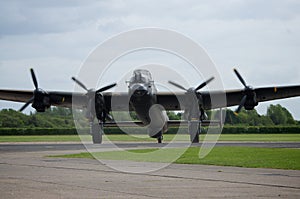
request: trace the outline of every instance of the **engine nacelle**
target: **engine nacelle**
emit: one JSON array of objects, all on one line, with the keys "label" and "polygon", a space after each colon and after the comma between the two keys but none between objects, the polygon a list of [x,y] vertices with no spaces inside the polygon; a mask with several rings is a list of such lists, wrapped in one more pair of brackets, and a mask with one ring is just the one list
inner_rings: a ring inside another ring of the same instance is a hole
[{"label": "engine nacelle", "polygon": [[253,103],[249,104],[245,104],[244,107],[246,110],[253,110],[254,109],[257,104],[258,106],[258,103],[254,104]]},{"label": "engine nacelle", "polygon": [[50,96],[44,91],[40,89],[34,92],[34,99],[32,105],[32,107],[36,109],[37,112],[45,112],[46,109],[50,108],[51,104]]},{"label": "engine nacelle", "polygon": [[256,93],[253,92],[253,94],[252,92],[250,96],[248,93],[246,101],[244,105],[244,108],[247,110],[253,110],[255,107],[256,105],[257,107],[258,103],[256,99]]},{"label": "engine nacelle", "polygon": [[95,110],[97,119],[103,121],[105,119],[105,115],[102,114],[105,114],[106,106],[104,98],[102,94],[100,93],[96,93],[95,96]]}]

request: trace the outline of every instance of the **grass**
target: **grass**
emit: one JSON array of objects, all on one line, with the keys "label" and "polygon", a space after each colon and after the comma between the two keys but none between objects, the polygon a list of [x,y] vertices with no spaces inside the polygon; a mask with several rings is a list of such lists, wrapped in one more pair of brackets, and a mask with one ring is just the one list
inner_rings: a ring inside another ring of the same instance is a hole
[{"label": "grass", "polygon": [[79,142],[80,140],[79,136],[77,135],[41,135],[35,136],[36,135],[32,136],[0,136],[0,142],[70,142],[74,141],[75,142]]},{"label": "grass", "polygon": [[[300,134],[222,134],[219,139],[219,141],[254,141],[277,142],[281,141],[294,142],[300,142]],[[0,136],[0,142],[80,142],[80,139],[78,135],[43,135],[39,136]],[[142,136],[117,135],[116,135],[104,135],[104,140],[118,141],[127,142],[155,142],[155,139],[150,138],[146,135]],[[185,135],[178,135],[176,139],[178,141],[189,141],[189,135],[183,134]],[[171,134],[164,134],[164,141],[171,141],[175,136]],[[84,141],[91,141],[91,136],[87,135],[82,136]],[[202,135],[201,140],[205,137]]]},{"label": "grass", "polygon": [[287,141],[292,141],[296,142],[300,141],[300,134],[221,134],[220,139],[218,140],[223,141],[263,141],[267,142],[270,141],[274,142]]},{"label": "grass", "polygon": [[[243,147],[216,147],[204,158],[200,159],[198,155],[200,148],[196,147],[190,147],[179,158],[175,159],[174,163],[185,164],[198,164],[209,165],[232,166],[252,168],[262,168],[285,169],[300,170],[300,149],[274,148],[265,148]],[[50,157],[76,158],[94,158],[118,160],[125,160],[149,162],[170,162],[178,154],[185,149],[179,148],[169,148],[167,149],[143,149],[122,151],[97,152],[92,155],[89,153],[72,154],[55,156]]]}]

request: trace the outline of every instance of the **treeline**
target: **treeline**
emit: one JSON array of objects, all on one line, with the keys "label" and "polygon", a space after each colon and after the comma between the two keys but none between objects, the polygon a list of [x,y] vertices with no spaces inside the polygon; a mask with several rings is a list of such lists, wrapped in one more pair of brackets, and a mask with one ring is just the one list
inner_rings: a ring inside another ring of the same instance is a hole
[{"label": "treeline", "polygon": [[[259,126],[271,126],[278,125],[282,126],[291,125],[296,125],[300,124],[300,122],[295,120],[294,119],[291,113],[285,108],[278,104],[276,105],[271,105],[268,107],[266,115],[262,115],[258,114],[256,110],[252,110],[248,111],[244,109],[237,115],[231,110],[230,109],[222,110],[223,111],[222,116],[226,115],[225,120],[225,125],[236,125]],[[220,111],[218,110],[211,110],[213,111],[208,111],[206,112],[208,117],[208,119],[215,120],[219,120],[220,118]],[[170,120],[177,120],[181,118],[183,113],[179,113],[175,114],[174,112],[168,112],[168,117],[169,115]]]},{"label": "treeline", "polygon": [[[72,110],[70,109],[58,107],[54,107],[49,109],[44,113],[31,113],[28,115],[22,113],[11,109],[4,109],[0,111],[0,128],[75,128],[73,117]],[[294,119],[290,112],[285,108],[278,104],[279,105],[271,105],[268,107],[266,115],[262,115],[258,114],[256,110],[247,111],[243,110],[238,114],[240,115],[235,115],[233,111],[229,109],[223,111],[223,115],[227,114],[225,120],[225,125],[244,126],[277,126],[300,125],[299,121],[294,120]],[[88,127],[88,122],[84,116],[84,112],[76,113],[77,119],[77,123],[80,127],[84,128]],[[172,120],[177,120],[184,119],[181,112],[175,113],[177,112],[168,111],[167,113],[171,121]],[[207,111],[208,119],[218,120],[220,115],[218,110]],[[121,111],[120,113],[113,114],[117,120],[131,120],[125,115],[123,116]],[[137,118],[134,112],[131,112],[129,117],[136,120]]]},{"label": "treeline", "polygon": [[[291,113],[285,108],[278,104],[276,105],[271,105],[267,108],[267,112],[266,115],[262,115],[258,114],[256,110],[251,110],[249,111],[243,110],[237,115],[236,116],[232,110],[226,110],[226,113],[225,124],[233,125],[237,125],[242,124],[240,125],[257,126],[274,126],[274,125],[278,126],[295,125],[299,124],[299,121],[296,121],[293,117]],[[216,116],[219,113],[215,113]]]},{"label": "treeline", "polygon": [[5,109],[1,110],[0,113],[0,128],[6,127],[13,128],[33,128],[37,127],[46,128],[73,128],[74,124],[73,117],[71,109],[56,107],[52,107],[54,108],[49,109],[44,113],[31,113],[28,115],[21,113],[21,112],[10,109],[9,110]]}]

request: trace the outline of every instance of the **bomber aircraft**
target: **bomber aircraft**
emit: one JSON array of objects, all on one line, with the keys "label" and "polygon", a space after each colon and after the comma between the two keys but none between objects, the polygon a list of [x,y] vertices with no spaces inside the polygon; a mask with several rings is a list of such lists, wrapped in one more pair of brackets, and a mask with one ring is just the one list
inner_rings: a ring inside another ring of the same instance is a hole
[{"label": "bomber aircraft", "polygon": [[[214,122],[208,120],[205,111],[212,109],[234,106],[238,106],[235,111],[236,115],[243,107],[247,110],[251,110],[261,102],[278,99],[300,96],[300,85],[292,86],[269,87],[253,88],[247,84],[238,71],[234,69],[236,75],[245,88],[241,89],[220,91],[199,91],[215,78],[210,78],[194,88],[185,88],[181,85],[173,81],[169,81],[170,84],[184,91],[182,92],[173,93],[169,92],[158,92],[154,82],[149,71],[144,69],[135,70],[131,78],[128,82],[128,92],[117,93],[115,92],[104,92],[118,85],[114,83],[96,90],[87,88],[84,84],[74,77],[72,78],[86,93],[51,91],[45,91],[38,87],[38,82],[33,69],[30,70],[35,89],[33,91],[17,90],[0,90],[0,99],[5,100],[26,103],[20,109],[22,112],[30,103],[37,112],[43,112],[51,106],[72,107],[72,105],[79,108],[87,108],[86,116],[90,123],[90,133],[92,136],[93,143],[98,144],[102,143],[103,128],[107,126],[118,126],[110,114],[112,110],[112,99],[117,106],[118,111],[126,110],[123,107],[129,107],[129,111],[135,111],[140,121],[136,122],[123,121],[124,125],[138,124],[147,127],[149,136],[157,139],[158,143],[162,143],[163,133],[167,131],[169,125],[179,125],[180,122],[185,122],[188,126],[188,132],[192,143],[199,143],[200,126]],[[186,117],[184,121],[170,121],[166,113],[167,110],[178,111],[183,111]],[[217,99],[224,95],[226,103],[216,100],[212,104],[212,99]]]}]

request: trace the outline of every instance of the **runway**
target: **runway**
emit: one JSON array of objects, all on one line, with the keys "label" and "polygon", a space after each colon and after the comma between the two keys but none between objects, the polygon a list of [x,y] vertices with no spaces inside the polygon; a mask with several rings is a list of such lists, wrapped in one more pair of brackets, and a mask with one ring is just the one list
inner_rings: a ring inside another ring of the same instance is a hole
[{"label": "runway", "polygon": [[[201,165],[186,165],[172,164],[164,168],[154,172],[146,173],[126,173],[114,170],[96,160],[88,159],[76,159],[50,158],[45,156],[57,154],[77,153],[86,151],[83,145],[78,143],[7,143],[0,145],[0,186],[1,198],[300,198],[300,171],[271,169],[255,169],[232,167],[211,166]],[[279,147],[299,148],[299,143],[237,143],[221,142],[216,146],[234,146],[238,145],[247,146]],[[154,143],[119,143],[120,147],[129,148],[157,147],[158,145]],[[112,161],[109,162],[110,165],[119,165],[133,169],[138,169],[136,165],[129,161]],[[150,168],[159,165],[160,163],[140,163],[139,167]],[[109,150],[109,145],[105,144],[100,146],[105,150]]]},{"label": "runway", "polygon": [[[96,149],[102,148],[105,149],[109,149],[112,144],[104,143],[100,145],[96,145],[89,143],[85,143],[83,144],[79,142],[75,143],[76,142],[68,142],[55,143],[47,142],[49,143],[30,142],[25,143],[0,143],[0,153],[7,152],[23,152],[46,151],[52,151],[75,150],[85,150],[85,145],[91,149],[95,148]],[[229,142],[221,141],[216,144],[216,146],[236,146],[255,147],[278,148],[300,148],[300,142]],[[154,148],[167,147],[168,143],[159,144],[155,143],[144,142],[140,143],[136,142],[129,142],[125,143],[113,142],[117,147],[126,149],[147,148]],[[184,147],[188,144],[184,143],[176,143],[171,146],[174,147]],[[197,144],[193,144],[192,146],[201,146],[201,143]]]}]

